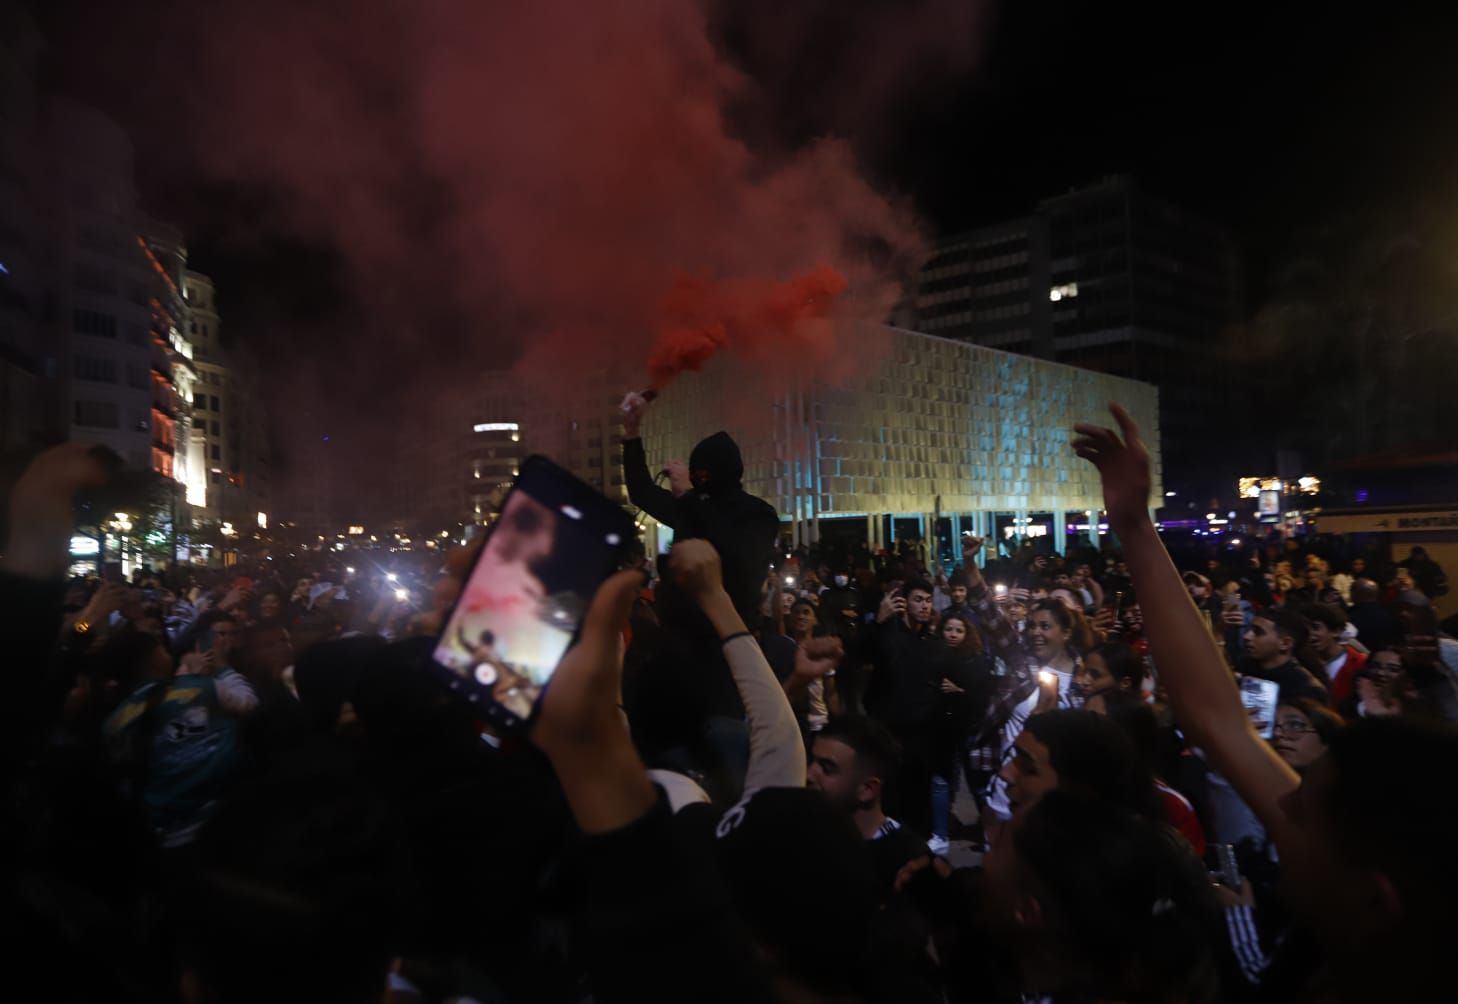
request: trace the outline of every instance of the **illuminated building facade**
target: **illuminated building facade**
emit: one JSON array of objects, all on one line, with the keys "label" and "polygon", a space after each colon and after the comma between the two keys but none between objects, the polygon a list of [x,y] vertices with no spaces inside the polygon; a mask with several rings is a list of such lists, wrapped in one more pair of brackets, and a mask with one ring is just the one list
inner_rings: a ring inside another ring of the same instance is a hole
[{"label": "illuminated building facade", "polygon": [[793,540],[810,543],[829,533],[884,546],[900,535],[941,539],[944,553],[960,529],[1007,540],[1014,536],[1049,536],[1059,550],[1079,539],[1097,539],[1102,496],[1096,470],[1071,451],[1072,425],[1082,420],[1108,424],[1107,401],[1120,400],[1140,423],[1154,456],[1156,496],[1160,493],[1158,391],[1149,384],[901,329],[876,329],[846,334],[840,350],[878,361],[839,387],[811,381],[770,396],[730,360],[718,359],[700,374],[686,374],[668,388],[650,410],[643,432],[652,464],[669,457],[687,457],[695,441],[721,428],[731,431],[744,452],[746,489],[776,505]]},{"label": "illuminated building facade", "polygon": [[193,389],[197,376],[192,359],[193,347],[186,332],[188,311],[183,295],[183,276],[186,265],[186,250],[181,233],[155,221],[146,222],[137,243],[154,275],[150,301],[151,319],[153,404],[152,409],[152,470],[183,485],[189,502],[194,498],[193,486],[202,474],[194,467],[190,453]]},{"label": "illuminated building facade", "polygon": [[189,319],[188,325],[198,377],[191,397],[195,428],[189,449],[203,475],[201,487],[205,493],[205,518],[217,522],[229,522],[236,526],[256,525],[258,512],[272,513],[272,456],[268,441],[259,375],[246,354],[225,350],[221,338],[222,323],[213,281],[206,275],[189,269],[182,278]]},{"label": "illuminated building facade", "polygon": [[212,521],[228,519],[221,514],[228,470],[224,456],[224,421],[228,411],[228,373],[220,342],[221,320],[216,310],[215,289],[211,279],[200,272],[189,270],[183,274],[184,294],[188,309],[188,331],[193,342],[197,379],[192,394],[193,434],[188,447],[201,475],[200,493],[206,518]]}]

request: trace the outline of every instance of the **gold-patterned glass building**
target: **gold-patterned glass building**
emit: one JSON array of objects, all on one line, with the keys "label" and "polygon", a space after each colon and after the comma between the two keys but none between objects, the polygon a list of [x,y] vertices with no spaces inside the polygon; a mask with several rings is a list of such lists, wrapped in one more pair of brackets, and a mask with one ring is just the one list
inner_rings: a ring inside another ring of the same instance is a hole
[{"label": "gold-patterned glass building", "polygon": [[687,457],[697,439],[723,428],[740,443],[745,462],[745,488],[777,506],[793,541],[803,544],[827,536],[865,538],[876,548],[908,534],[927,541],[939,537],[946,552],[956,531],[968,530],[1007,541],[1017,536],[1050,537],[1061,552],[1071,539],[1097,537],[1102,500],[1096,470],[1071,452],[1072,425],[1083,420],[1108,424],[1107,402],[1119,400],[1140,424],[1156,461],[1156,498],[1160,497],[1157,388],[1145,383],[897,328],[877,328],[843,337],[835,350],[849,375],[840,380],[795,376],[792,361],[716,359],[701,373],[684,375],[669,386],[650,410],[643,432],[651,463]]}]

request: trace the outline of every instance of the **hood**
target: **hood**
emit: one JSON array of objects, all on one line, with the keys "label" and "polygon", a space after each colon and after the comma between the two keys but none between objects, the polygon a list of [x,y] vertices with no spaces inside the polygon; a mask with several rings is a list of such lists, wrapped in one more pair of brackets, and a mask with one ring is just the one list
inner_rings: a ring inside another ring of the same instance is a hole
[{"label": "hood", "polygon": [[690,472],[701,469],[710,472],[709,484],[703,489],[711,495],[740,489],[743,475],[743,462],[739,447],[727,432],[720,431],[701,441],[695,446],[690,456],[689,465]]}]

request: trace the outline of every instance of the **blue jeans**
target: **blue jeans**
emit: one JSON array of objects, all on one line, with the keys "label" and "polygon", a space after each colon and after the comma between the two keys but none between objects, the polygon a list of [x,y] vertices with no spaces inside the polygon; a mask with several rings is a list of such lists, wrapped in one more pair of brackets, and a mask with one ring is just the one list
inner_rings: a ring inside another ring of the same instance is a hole
[{"label": "blue jeans", "polygon": [[942,839],[947,839],[949,828],[951,807],[959,786],[959,771],[954,767],[946,777],[941,774],[934,774],[931,781],[931,828],[933,836]]}]

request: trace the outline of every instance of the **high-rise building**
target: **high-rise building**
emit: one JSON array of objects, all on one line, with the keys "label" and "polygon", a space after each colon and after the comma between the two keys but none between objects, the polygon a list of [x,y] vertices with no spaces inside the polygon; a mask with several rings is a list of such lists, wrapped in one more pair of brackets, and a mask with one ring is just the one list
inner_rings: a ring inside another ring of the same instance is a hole
[{"label": "high-rise building", "polygon": [[198,374],[192,397],[194,424],[192,448],[206,474],[206,502],[204,514],[209,521],[231,523],[237,527],[256,526],[261,512],[265,522],[272,508],[272,460],[258,375],[250,356],[225,348],[221,335],[221,322],[213,280],[201,273],[190,269],[184,274],[184,291],[189,313],[189,334],[194,343],[194,359]]},{"label": "high-rise building", "polygon": [[0,450],[9,450],[37,443],[50,431],[44,406],[46,339],[44,309],[47,295],[49,256],[43,229],[47,202],[43,186],[42,135],[36,75],[41,39],[19,5],[7,4],[0,8]]},{"label": "high-rise building", "polygon": [[114,448],[131,466],[170,474],[170,465],[162,459],[173,444],[171,421],[154,421],[153,291],[159,279],[139,238],[132,147],[122,130],[99,112],[71,101],[57,99],[48,104],[49,172],[56,198],[49,207],[55,324],[56,412],[51,413],[69,439],[93,440]]},{"label": "high-rise building", "polygon": [[152,469],[184,485],[189,501],[201,497],[202,471],[194,465],[190,450],[194,385],[198,376],[192,360],[194,349],[187,333],[188,311],[183,295],[183,277],[186,269],[187,251],[180,231],[156,221],[144,221],[138,244],[154,274],[150,304],[152,319],[153,444]]},{"label": "high-rise building", "polygon": [[1242,307],[1242,270],[1233,240],[1221,227],[1138,188],[1128,176],[1118,176],[1040,203],[1032,215],[945,239],[924,268],[914,299],[898,319],[915,329],[1152,383],[1161,389],[1160,421],[1167,460],[1166,481],[1183,491],[1200,492],[1225,483],[1218,468],[1228,445],[1222,414],[1231,404],[1226,335],[1239,320]]},{"label": "high-rise building", "polygon": [[[190,269],[184,275],[184,295],[189,311],[188,328],[194,347],[194,359],[198,377],[194,387],[192,402],[194,420],[192,438],[189,448],[204,475],[203,509],[205,518],[213,523],[232,518],[224,515],[227,491],[223,425],[227,400],[227,368],[220,342],[220,318],[215,309],[215,292],[211,278]],[[240,511],[235,503],[233,517]]]}]

